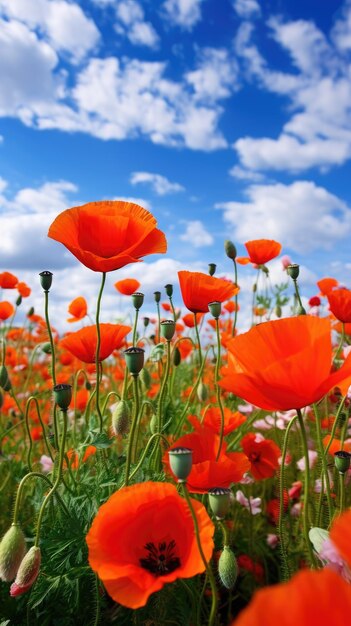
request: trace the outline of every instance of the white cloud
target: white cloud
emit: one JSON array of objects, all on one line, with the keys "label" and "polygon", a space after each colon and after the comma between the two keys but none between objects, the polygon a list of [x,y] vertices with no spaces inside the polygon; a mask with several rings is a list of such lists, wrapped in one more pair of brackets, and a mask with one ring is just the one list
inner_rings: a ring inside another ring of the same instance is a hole
[{"label": "white cloud", "polygon": [[214,239],[211,234],[207,231],[202,222],[197,220],[185,222],[186,228],[185,232],[180,237],[181,240],[187,242],[196,248],[201,248],[205,246],[211,245],[214,243]]},{"label": "white cloud", "polygon": [[203,0],[166,0],[163,5],[164,12],[167,18],[172,24],[187,30],[191,30],[201,19],[201,4]]},{"label": "white cloud", "polygon": [[83,11],[77,4],[63,0],[0,0],[0,12],[8,18],[17,20],[32,29],[39,29],[44,35],[52,47],[57,51],[68,53],[74,61],[79,61],[96,46],[100,37],[100,33],[92,20],[85,15]]},{"label": "white cloud", "polygon": [[337,48],[341,51],[347,51],[351,49],[351,0],[346,0],[344,4],[340,10],[341,15],[335,22],[331,32],[331,36]]},{"label": "white cloud", "polygon": [[229,170],[229,174],[235,178],[239,179],[240,180],[258,182],[264,179],[264,175],[258,172],[257,172],[250,170],[245,169],[239,166],[234,166]]},{"label": "white cloud", "polygon": [[152,173],[148,172],[132,172],[130,179],[131,184],[135,185],[138,184],[149,184],[152,188],[155,193],[161,196],[177,192],[184,191],[184,187],[178,183],[171,182],[165,177],[159,174]]},{"label": "white cloud", "polygon": [[233,0],[233,5],[234,9],[239,16],[245,19],[251,18],[260,15],[261,11],[259,3],[255,0]]},{"label": "white cloud", "polygon": [[129,197],[119,196],[112,199],[116,200],[120,200],[136,204],[150,211],[151,211],[151,205],[149,201],[143,198],[133,197],[127,196]]},{"label": "white cloud", "polygon": [[198,68],[186,74],[185,78],[189,84],[193,87],[196,99],[206,102],[217,101],[224,98],[228,98],[234,90],[238,88],[238,66],[235,60],[231,58],[227,50],[223,49],[205,48],[198,52]]},{"label": "white cloud", "polygon": [[239,30],[236,40],[236,51],[244,62],[250,79],[258,81],[263,89],[288,98],[292,114],[277,138],[261,137],[263,138],[241,137],[234,145],[242,165],[248,169],[268,169],[300,171],[313,167],[326,168],[344,163],[351,155],[351,89],[349,77],[351,68],[332,40],[337,41],[337,33],[346,25],[346,19],[350,19],[351,3],[348,3],[349,13],[343,15],[335,26],[330,40],[321,32],[313,22],[302,20],[283,22],[281,18],[271,17],[268,22],[272,38],[287,54],[294,69],[290,72],[275,71],[268,64],[252,41],[253,35],[253,24],[243,23]]},{"label": "white cloud", "polygon": [[117,33],[122,33],[127,36],[131,43],[137,45],[144,45],[151,48],[157,47],[159,40],[157,33],[151,23],[145,21],[144,11],[140,3],[135,0],[121,0],[115,7],[116,15],[118,22],[116,26]]},{"label": "white cloud", "polygon": [[248,201],[219,203],[215,207],[222,209],[224,220],[234,231],[229,237],[241,241],[262,238],[274,239],[280,241],[283,246],[302,254],[307,250],[330,249],[339,242],[350,236],[351,230],[351,215],[350,208],[339,198],[313,182],[307,181],[297,181],[289,185],[280,184],[254,185],[250,186],[247,191]]}]

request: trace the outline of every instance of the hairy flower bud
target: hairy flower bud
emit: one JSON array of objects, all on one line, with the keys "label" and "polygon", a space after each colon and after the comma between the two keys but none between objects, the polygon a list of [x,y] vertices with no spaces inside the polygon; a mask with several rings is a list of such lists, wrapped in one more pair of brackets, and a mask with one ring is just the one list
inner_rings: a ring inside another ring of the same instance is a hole
[{"label": "hairy flower bud", "polygon": [[200,402],[206,402],[206,401],[208,398],[208,389],[206,385],[201,381],[197,389],[197,395]]},{"label": "hairy flower bud", "polygon": [[236,558],[233,552],[229,546],[224,546],[223,550],[220,556],[218,564],[218,571],[220,579],[224,587],[228,589],[232,589],[236,582],[238,575],[238,566]]},{"label": "hairy flower bud", "polygon": [[226,240],[224,244],[224,247],[226,255],[234,261],[237,255],[237,251],[235,246],[233,242],[229,240]]},{"label": "hairy flower bud", "polygon": [[112,430],[114,435],[123,435],[128,433],[130,425],[130,413],[128,405],[125,400],[120,400],[116,405],[112,414]]},{"label": "hairy flower bud", "polygon": [[36,546],[32,546],[22,560],[18,569],[15,581],[11,586],[10,591],[10,596],[17,596],[26,592],[31,588],[39,573],[41,561],[41,553],[40,548]]},{"label": "hairy flower bud", "polygon": [[12,524],[8,531],[6,532],[1,541],[0,546],[0,578],[4,581],[12,581],[16,576],[17,572],[25,553],[26,547],[24,535],[19,525],[17,524]]}]

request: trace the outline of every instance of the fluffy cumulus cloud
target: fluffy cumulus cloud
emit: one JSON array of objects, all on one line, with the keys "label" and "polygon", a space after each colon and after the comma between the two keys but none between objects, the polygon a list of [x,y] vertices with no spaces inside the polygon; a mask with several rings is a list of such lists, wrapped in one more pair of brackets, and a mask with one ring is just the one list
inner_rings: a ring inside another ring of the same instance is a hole
[{"label": "fluffy cumulus cloud", "polygon": [[222,209],[224,220],[232,229],[232,238],[239,241],[244,241],[261,238],[270,238],[280,241],[285,248],[301,253],[318,249],[330,249],[338,243],[351,235],[351,215],[350,208],[341,199],[310,181],[297,181],[289,185],[281,184],[259,184],[250,186],[247,191],[248,200],[244,202],[229,202],[217,204],[217,208]]},{"label": "fluffy cumulus cloud", "polygon": [[265,90],[288,99],[292,113],[278,137],[243,137],[237,140],[234,145],[242,166],[250,170],[287,170],[298,172],[313,167],[326,168],[344,163],[351,155],[351,115],[350,111],[351,89],[349,77],[351,66],[345,52],[348,46],[348,24],[351,20],[351,3],[347,2],[335,23],[328,39],[313,22],[302,19],[288,22],[278,17],[271,17],[268,22],[271,37],[287,56],[292,68],[290,72],[274,70],[267,62],[253,42],[254,28],[252,23],[244,22],[239,29],[236,41],[236,50],[244,65],[249,78],[257,82]]},{"label": "fluffy cumulus cloud", "polygon": [[130,179],[131,184],[135,185],[138,184],[149,184],[153,190],[156,194],[161,196],[182,191],[184,191],[184,187],[178,183],[169,181],[167,178],[159,174],[147,172],[132,172]]},{"label": "fluffy cumulus cloud", "polygon": [[260,15],[261,11],[259,3],[257,0],[233,0],[233,5],[234,9],[238,15],[242,18],[246,19]]},{"label": "fluffy cumulus cloud", "polygon": [[181,240],[187,242],[196,248],[201,248],[205,246],[211,245],[214,243],[214,239],[212,235],[208,232],[202,222],[198,220],[184,222],[186,223],[186,230],[180,237]]},{"label": "fluffy cumulus cloud", "polygon": [[195,25],[201,20],[201,4],[203,0],[166,0],[163,5],[163,12],[167,20],[173,25],[175,25],[187,30],[192,30]]},{"label": "fluffy cumulus cloud", "polygon": [[115,7],[116,16],[117,22],[115,26],[117,32],[126,36],[132,44],[153,48],[157,47],[159,40],[158,34],[151,23],[146,21],[143,8],[140,3],[135,0],[120,0]]},{"label": "fluffy cumulus cloud", "polygon": [[230,97],[233,91],[239,88],[238,77],[238,66],[234,58],[231,57],[228,51],[224,49],[205,48],[198,51],[198,67],[194,70],[187,73],[185,77],[187,82],[193,87],[195,98],[197,101],[209,102]]}]

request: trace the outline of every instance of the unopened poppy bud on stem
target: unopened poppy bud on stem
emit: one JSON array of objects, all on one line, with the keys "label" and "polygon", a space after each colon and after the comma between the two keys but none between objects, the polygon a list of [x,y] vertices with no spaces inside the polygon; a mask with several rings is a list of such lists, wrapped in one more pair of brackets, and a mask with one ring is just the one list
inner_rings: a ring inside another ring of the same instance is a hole
[{"label": "unopened poppy bud on stem", "polygon": [[53,276],[52,272],[46,270],[39,273],[41,286],[46,293],[50,290],[52,283],[52,276]]},{"label": "unopened poppy bud on stem", "polygon": [[216,267],[217,267],[215,263],[209,263],[208,266],[208,271],[210,276],[212,276],[214,275],[216,271]]},{"label": "unopened poppy bud on stem", "polygon": [[4,581],[10,582],[15,578],[21,562],[25,554],[26,548],[25,540],[23,532],[18,524],[12,524],[8,531],[6,532],[1,541],[0,546],[0,578]]},{"label": "unopened poppy bud on stem", "polygon": [[11,586],[10,591],[10,596],[17,596],[27,592],[33,585],[39,573],[41,561],[41,553],[40,548],[36,546],[32,546],[22,560],[17,573],[15,581]]},{"label": "unopened poppy bud on stem", "polygon": [[130,413],[128,405],[125,400],[120,400],[116,405],[112,414],[112,424],[111,424],[114,435],[123,435],[128,433],[130,425]]},{"label": "unopened poppy bud on stem", "polygon": [[188,448],[182,447],[177,447],[168,451],[170,466],[173,473],[177,478],[179,483],[184,483],[189,475],[191,471],[192,467],[192,450]]},{"label": "unopened poppy bud on stem", "polygon": [[200,402],[205,402],[208,398],[208,389],[206,385],[201,381],[197,389],[197,395]]},{"label": "unopened poppy bud on stem", "polygon": [[238,575],[238,566],[236,558],[234,553],[229,546],[224,546],[223,550],[220,556],[218,564],[218,573],[221,581],[224,586],[228,589],[232,589],[236,582]]},{"label": "unopened poppy bud on stem", "polygon": [[235,246],[233,242],[229,240],[226,240],[224,244],[224,246],[225,252],[229,259],[235,260],[237,255],[237,251]]}]

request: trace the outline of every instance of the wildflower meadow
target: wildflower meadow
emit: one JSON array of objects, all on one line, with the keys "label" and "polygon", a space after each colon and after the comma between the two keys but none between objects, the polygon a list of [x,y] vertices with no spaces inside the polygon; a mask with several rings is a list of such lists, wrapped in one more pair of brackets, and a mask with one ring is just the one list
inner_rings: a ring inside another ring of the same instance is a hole
[{"label": "wildflower meadow", "polygon": [[[282,257],[281,243],[267,238],[244,242],[248,257],[238,257],[234,241],[222,242],[226,276],[217,276],[215,263],[209,263],[209,272],[178,271],[181,300],[175,299],[175,285],[154,285],[154,316],[143,317],[144,296],[140,282],[134,278],[119,279],[119,269],[141,262],[147,255],[167,253],[167,240],[150,211],[126,200],[92,202],[60,212],[49,228],[48,236],[63,245],[79,262],[102,277],[93,312],[79,293],[62,315],[69,315],[70,332],[61,333],[50,323],[51,297],[56,288],[55,274],[47,267],[32,279],[42,287],[42,310],[30,306],[31,288],[5,267],[0,275],[1,364],[0,371],[0,505],[1,509],[0,578],[0,617],[2,626],[136,625],[221,626],[306,626],[347,623],[351,607],[351,510],[350,479],[351,291],[332,277],[320,277],[304,308],[299,287],[299,266]],[[115,290],[129,302],[130,317],[101,322],[107,273],[113,273]],[[248,264],[256,270],[249,319],[242,312],[240,285]],[[275,286],[270,279],[270,261],[281,257],[287,283]],[[18,321],[22,310],[26,309],[23,323]]]}]

